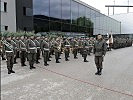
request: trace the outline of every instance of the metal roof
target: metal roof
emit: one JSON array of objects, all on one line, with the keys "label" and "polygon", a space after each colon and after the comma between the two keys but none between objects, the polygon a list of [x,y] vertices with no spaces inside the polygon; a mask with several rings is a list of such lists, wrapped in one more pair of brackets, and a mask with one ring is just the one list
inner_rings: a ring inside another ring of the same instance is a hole
[{"label": "metal roof", "polygon": [[83,2],[79,0],[72,0],[81,4],[94,10],[99,12],[101,11],[97,9]]}]

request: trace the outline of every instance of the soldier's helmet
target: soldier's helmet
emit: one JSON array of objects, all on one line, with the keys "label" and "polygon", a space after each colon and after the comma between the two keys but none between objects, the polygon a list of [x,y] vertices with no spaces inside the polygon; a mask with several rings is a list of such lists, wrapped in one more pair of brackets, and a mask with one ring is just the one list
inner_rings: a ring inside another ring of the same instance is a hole
[{"label": "soldier's helmet", "polygon": [[41,37],[41,34],[36,34],[35,37]]}]

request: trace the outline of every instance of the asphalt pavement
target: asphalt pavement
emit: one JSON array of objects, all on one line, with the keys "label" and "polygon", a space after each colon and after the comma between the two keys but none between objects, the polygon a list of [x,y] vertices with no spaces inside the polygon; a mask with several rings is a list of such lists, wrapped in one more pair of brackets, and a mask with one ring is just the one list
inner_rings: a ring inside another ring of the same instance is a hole
[{"label": "asphalt pavement", "polygon": [[92,54],[86,59],[90,62],[84,63],[82,57],[79,53],[78,55],[78,59],[73,59],[73,55],[71,53],[70,57],[70,61],[66,62],[64,58],[64,55],[62,55],[61,63],[57,64],[56,65],[55,60],[54,55],[51,62],[49,62],[50,65],[46,67],[43,64],[43,58],[40,60],[41,64],[35,64],[36,69],[32,70],[29,69],[28,61],[27,63],[26,61],[27,66],[23,67],[20,66],[20,61],[21,60],[17,59],[18,64],[14,65],[14,69],[16,73],[15,74],[7,75],[6,61],[1,61],[1,100],[133,100],[133,47],[130,47],[126,48],[116,50],[108,51],[104,59],[103,70],[103,74],[100,76],[95,75],[96,69],[96,67],[94,61],[94,55]]}]

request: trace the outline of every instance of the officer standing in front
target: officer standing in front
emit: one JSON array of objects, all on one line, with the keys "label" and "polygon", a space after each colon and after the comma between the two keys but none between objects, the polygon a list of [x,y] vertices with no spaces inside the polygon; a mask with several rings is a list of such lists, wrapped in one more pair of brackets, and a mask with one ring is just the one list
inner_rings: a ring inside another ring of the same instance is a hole
[{"label": "officer standing in front", "polygon": [[97,73],[96,71],[95,75],[101,75],[102,74],[103,64],[102,65],[104,57],[106,53],[107,47],[106,43],[102,37],[102,36],[103,35],[99,34],[98,33],[97,40],[94,44],[94,50],[95,58],[95,62],[97,69]]}]

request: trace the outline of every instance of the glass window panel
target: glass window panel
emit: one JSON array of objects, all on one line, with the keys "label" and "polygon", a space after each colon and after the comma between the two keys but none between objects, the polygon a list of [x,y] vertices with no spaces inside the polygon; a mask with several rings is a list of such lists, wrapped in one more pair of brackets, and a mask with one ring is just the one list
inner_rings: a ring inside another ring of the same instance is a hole
[{"label": "glass window panel", "polygon": [[26,16],[33,16],[33,12],[32,14],[33,10],[30,8],[26,8]]},{"label": "glass window panel", "polygon": [[91,27],[91,22],[92,24],[91,19],[91,17],[90,19],[91,15],[90,8],[86,8],[86,15],[85,24],[87,27],[87,28]]},{"label": "glass window panel", "polygon": [[55,22],[51,21],[50,24],[50,30],[53,31],[61,31],[61,23],[57,22]]},{"label": "glass window panel", "polygon": [[78,26],[74,25],[71,25],[71,32],[77,32],[78,30]]},{"label": "glass window panel", "polygon": [[62,22],[66,23],[70,23],[71,21],[70,22],[71,16],[70,8],[71,10],[70,4],[71,4],[70,0],[62,0]]},{"label": "glass window panel", "polygon": [[[61,18],[61,0],[50,0],[50,14],[51,20],[60,20]],[[45,1],[47,0],[43,0]]]},{"label": "glass window panel", "polygon": [[34,28],[36,32],[48,32],[49,30],[49,22],[50,21],[46,20],[42,19],[44,20],[40,19],[34,18],[34,24],[35,22],[34,27]]},{"label": "glass window panel", "polygon": [[72,24],[76,24],[77,26],[78,13],[78,3],[72,0],[71,3],[71,22]]},{"label": "glass window panel", "polygon": [[33,0],[33,14],[36,15],[43,15],[43,18],[45,18],[49,17],[49,0]]},{"label": "glass window panel", "polygon": [[85,6],[84,6],[80,4],[79,5],[79,12],[78,25],[81,26],[85,26],[85,20],[86,12],[85,14],[86,10],[85,12]]},{"label": "glass window panel", "polygon": [[87,32],[86,31],[86,27],[83,27],[79,26],[78,28],[78,32],[83,33]]},{"label": "glass window panel", "polygon": [[95,11],[93,10],[91,10],[91,20],[92,24],[91,22],[91,28],[94,28],[95,22]]},{"label": "glass window panel", "polygon": [[70,32],[70,24],[66,24],[62,23],[62,31],[65,32]]}]

